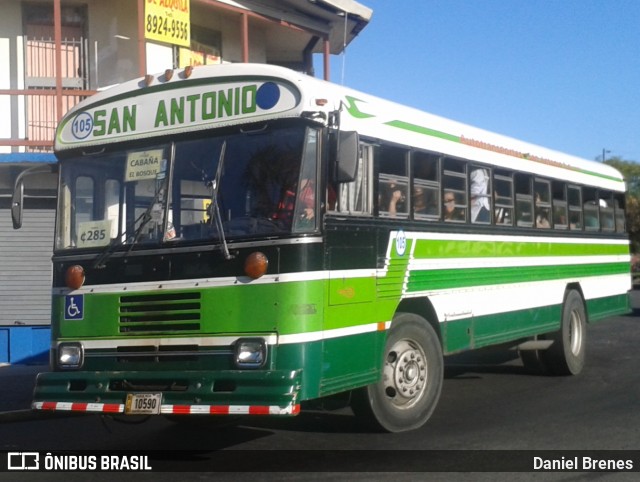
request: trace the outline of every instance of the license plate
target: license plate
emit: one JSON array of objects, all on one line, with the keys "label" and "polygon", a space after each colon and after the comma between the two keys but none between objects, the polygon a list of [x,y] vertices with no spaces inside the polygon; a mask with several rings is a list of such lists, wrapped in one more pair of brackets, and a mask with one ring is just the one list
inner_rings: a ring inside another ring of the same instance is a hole
[{"label": "license plate", "polygon": [[127,395],[125,410],[125,414],[139,415],[142,414],[144,415],[159,414],[161,404],[162,394],[158,393],[131,393]]}]

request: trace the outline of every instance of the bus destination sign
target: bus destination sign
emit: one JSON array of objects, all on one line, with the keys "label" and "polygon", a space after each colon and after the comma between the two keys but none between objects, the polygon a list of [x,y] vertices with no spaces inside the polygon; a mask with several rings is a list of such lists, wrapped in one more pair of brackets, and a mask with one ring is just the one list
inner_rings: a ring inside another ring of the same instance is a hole
[{"label": "bus destination sign", "polygon": [[176,83],[176,88],[168,90],[156,89],[82,110],[71,116],[59,127],[56,143],[58,148],[68,148],[81,145],[124,140],[149,135],[160,135],[170,132],[176,133],[242,122],[252,122],[271,116],[288,112],[295,108],[300,102],[300,94],[296,89],[285,83],[273,81],[241,81],[221,84],[204,84],[186,86]]}]

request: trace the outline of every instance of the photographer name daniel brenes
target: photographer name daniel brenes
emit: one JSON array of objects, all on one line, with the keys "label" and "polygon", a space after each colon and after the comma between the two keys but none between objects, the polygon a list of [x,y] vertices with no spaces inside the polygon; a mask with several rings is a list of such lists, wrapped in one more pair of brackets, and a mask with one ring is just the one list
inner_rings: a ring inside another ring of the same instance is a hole
[{"label": "photographer name daniel brenes", "polygon": [[556,458],[547,458],[536,456],[533,459],[533,470],[552,471],[634,471],[634,461],[630,459],[620,459],[610,458],[612,459],[595,458],[587,456],[564,457]]}]

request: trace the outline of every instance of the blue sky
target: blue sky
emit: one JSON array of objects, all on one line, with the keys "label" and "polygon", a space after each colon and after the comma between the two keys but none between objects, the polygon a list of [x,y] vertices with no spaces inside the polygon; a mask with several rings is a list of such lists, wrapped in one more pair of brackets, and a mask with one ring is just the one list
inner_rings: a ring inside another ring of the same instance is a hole
[{"label": "blue sky", "polygon": [[[331,65],[331,81],[445,117],[588,159],[600,158],[604,149],[611,151],[606,154],[640,162],[640,0],[358,0],[374,11],[371,22],[349,46],[345,56],[334,56]],[[323,75],[320,61],[316,74]]]}]

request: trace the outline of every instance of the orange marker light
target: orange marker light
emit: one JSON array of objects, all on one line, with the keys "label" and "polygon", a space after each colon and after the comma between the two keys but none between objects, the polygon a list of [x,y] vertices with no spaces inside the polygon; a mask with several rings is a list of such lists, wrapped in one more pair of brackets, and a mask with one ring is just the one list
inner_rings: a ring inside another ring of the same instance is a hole
[{"label": "orange marker light", "polygon": [[78,289],[84,284],[85,278],[85,273],[83,268],[79,265],[75,265],[68,268],[66,272],[65,279],[66,286],[72,289]]},{"label": "orange marker light", "polygon": [[247,276],[253,279],[258,279],[266,273],[268,266],[268,259],[264,253],[260,252],[253,252],[245,259],[244,269]]}]

